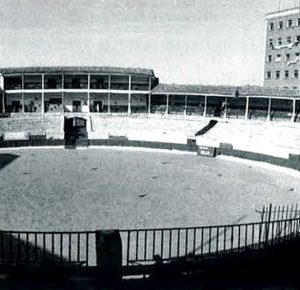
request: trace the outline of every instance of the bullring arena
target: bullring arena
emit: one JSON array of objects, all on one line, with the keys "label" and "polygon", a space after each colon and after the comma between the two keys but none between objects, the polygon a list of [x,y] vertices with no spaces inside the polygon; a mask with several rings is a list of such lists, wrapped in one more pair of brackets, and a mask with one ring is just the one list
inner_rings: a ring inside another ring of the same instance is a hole
[{"label": "bullring arena", "polygon": [[[165,238],[170,242],[169,248],[170,256],[173,249],[171,243],[171,229],[230,224],[235,225],[260,220],[256,210],[269,203],[277,205],[296,204],[300,193],[299,185],[300,153],[299,115],[300,101],[295,90],[273,89],[259,87],[185,86],[159,84],[152,70],[97,67],[2,68],[3,84],[0,125],[0,175],[1,201],[0,221],[1,229],[10,232],[20,242],[22,234],[36,246],[43,242],[37,239],[33,242],[34,232],[51,231],[74,232],[115,229],[124,230],[171,228]],[[54,245],[60,244],[57,236],[52,236],[52,243],[44,242],[44,248],[57,255]],[[147,248],[147,233],[141,238],[135,231],[134,236],[136,249],[140,238]],[[79,239],[69,240],[69,250],[74,243],[80,248],[81,233],[74,233]],[[186,232],[186,253],[189,246],[189,228]],[[246,237],[243,241],[247,243],[248,226],[244,226]],[[252,242],[257,237],[252,226]],[[162,232],[158,242],[162,244],[164,240]],[[68,243],[61,236],[60,245]],[[60,250],[61,259],[68,253]],[[242,161],[236,157],[246,158],[253,161]],[[178,229],[177,236],[179,250],[180,233]],[[255,161],[264,161],[274,164],[259,163]],[[227,238],[223,236],[225,250]],[[156,239],[153,230],[152,237],[155,243]],[[84,238],[87,245],[92,241]],[[136,261],[141,253],[137,250]],[[141,255],[147,256],[145,248]],[[196,238],[194,229],[194,251]]]}]

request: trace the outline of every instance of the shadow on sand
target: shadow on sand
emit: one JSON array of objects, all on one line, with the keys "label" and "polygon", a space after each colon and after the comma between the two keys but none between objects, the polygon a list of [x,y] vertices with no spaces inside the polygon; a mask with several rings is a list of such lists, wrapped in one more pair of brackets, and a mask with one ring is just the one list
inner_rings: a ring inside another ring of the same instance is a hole
[{"label": "shadow on sand", "polygon": [[12,162],[16,159],[20,157],[19,155],[11,154],[0,154],[0,170],[4,168],[6,166]]}]

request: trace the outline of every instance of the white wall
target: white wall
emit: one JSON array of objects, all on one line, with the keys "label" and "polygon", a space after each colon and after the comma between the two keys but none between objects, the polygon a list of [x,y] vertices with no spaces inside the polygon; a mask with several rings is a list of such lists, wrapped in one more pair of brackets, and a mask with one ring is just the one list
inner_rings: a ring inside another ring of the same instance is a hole
[{"label": "white wall", "polygon": [[0,91],[1,89],[4,90],[4,79],[2,75],[0,75]]}]

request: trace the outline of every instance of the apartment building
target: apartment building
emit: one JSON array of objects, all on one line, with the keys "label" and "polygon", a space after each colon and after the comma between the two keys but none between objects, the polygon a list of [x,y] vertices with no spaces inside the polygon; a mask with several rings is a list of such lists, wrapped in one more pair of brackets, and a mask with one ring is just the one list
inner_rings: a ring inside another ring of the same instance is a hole
[{"label": "apartment building", "polygon": [[264,86],[271,87],[275,87],[293,89],[300,89],[299,79],[300,81],[300,8],[293,8],[267,14],[265,18],[266,24],[266,42],[265,53]]}]

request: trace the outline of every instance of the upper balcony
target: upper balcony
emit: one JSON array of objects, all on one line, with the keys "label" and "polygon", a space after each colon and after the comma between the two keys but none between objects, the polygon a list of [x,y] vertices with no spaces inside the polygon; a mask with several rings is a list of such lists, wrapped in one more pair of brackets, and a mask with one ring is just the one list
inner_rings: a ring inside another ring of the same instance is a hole
[{"label": "upper balcony", "polygon": [[148,92],[158,81],[152,70],[142,69],[111,68],[103,67],[67,67],[55,68],[49,67],[41,68],[38,67],[34,68],[14,68],[0,69],[0,71],[4,78],[4,91],[15,90],[66,90],[97,90],[126,91],[130,90],[135,91],[143,91]]}]

